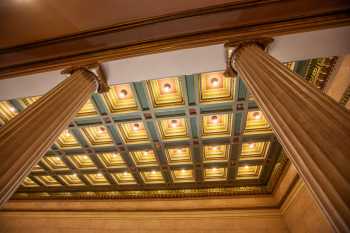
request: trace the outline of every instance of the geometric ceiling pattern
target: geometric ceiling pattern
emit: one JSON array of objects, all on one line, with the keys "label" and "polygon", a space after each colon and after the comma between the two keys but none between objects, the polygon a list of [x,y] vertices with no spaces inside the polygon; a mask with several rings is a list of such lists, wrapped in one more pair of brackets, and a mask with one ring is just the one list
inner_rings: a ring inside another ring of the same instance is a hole
[{"label": "geometric ceiling pattern", "polygon": [[[110,92],[102,94],[93,94],[89,100],[82,108],[68,127],[57,139],[51,148],[32,170],[13,197],[18,199],[53,198],[120,198],[171,197],[270,193],[287,163],[287,159],[268,122],[241,80],[237,78],[225,77],[222,71],[166,78],[111,86]],[[0,125],[5,124],[40,97],[21,98],[0,102]],[[305,65],[307,61],[285,64],[292,69]]]}]

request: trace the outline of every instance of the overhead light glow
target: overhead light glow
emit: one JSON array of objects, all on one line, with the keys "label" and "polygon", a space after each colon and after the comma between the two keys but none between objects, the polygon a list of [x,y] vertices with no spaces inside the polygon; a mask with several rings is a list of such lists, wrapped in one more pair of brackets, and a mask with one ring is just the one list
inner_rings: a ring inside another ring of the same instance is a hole
[{"label": "overhead light glow", "polygon": [[118,93],[119,98],[123,99],[123,98],[127,97],[128,92],[126,91],[128,90],[122,89],[119,93],[119,95]]},{"label": "overhead light glow", "polygon": [[168,83],[167,83],[163,85],[163,90],[166,92],[170,92],[171,90],[171,85]]}]

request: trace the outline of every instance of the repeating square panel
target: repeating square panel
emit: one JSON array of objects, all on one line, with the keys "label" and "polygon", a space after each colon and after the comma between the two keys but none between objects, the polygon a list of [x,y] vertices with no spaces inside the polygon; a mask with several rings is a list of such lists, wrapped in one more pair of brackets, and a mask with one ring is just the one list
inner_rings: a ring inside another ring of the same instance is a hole
[{"label": "repeating square panel", "polygon": [[111,174],[113,178],[116,182],[117,184],[122,185],[126,185],[137,184],[137,183],[134,177],[131,173],[124,171],[126,172],[111,173]]},{"label": "repeating square panel", "polygon": [[4,124],[8,122],[18,114],[17,110],[7,101],[1,101],[0,104],[0,123],[3,124]]},{"label": "repeating square panel", "polygon": [[79,143],[73,134],[67,129],[63,131],[57,139],[55,144],[60,148],[63,149],[72,149],[81,148],[80,144]]},{"label": "repeating square panel", "polygon": [[106,104],[107,104],[108,108],[111,113],[130,112],[137,111],[138,109],[137,104],[132,91],[130,84],[119,84],[121,85],[116,85],[112,86],[108,92],[103,94],[104,99]]},{"label": "repeating square panel", "polygon": [[43,175],[41,176],[35,176],[36,179],[45,186],[48,187],[58,187],[62,185],[53,177],[49,175]]},{"label": "repeating square panel", "polygon": [[71,155],[67,156],[67,157],[74,166],[78,169],[83,169],[81,170],[88,169],[96,169],[96,167],[94,163],[91,158],[87,155],[81,154],[77,155]]},{"label": "repeating square panel", "polygon": [[54,155],[47,155],[42,158],[41,162],[46,166],[52,171],[64,171],[69,170],[69,169],[66,164],[65,164],[61,158],[61,157]]},{"label": "repeating square panel", "polygon": [[227,169],[226,167],[222,167],[218,168],[214,167],[212,168],[205,168],[204,171],[204,180],[207,181],[223,181],[227,179]]},{"label": "repeating square panel", "polygon": [[236,179],[239,180],[254,179],[258,179],[260,176],[262,170],[262,166],[260,165],[246,165],[242,166],[239,166],[238,168],[237,175]]},{"label": "repeating square panel", "polygon": [[188,127],[186,119],[183,117],[175,117],[177,118],[172,118],[162,119],[158,120],[158,123],[161,136],[163,140],[171,141],[174,140],[182,140],[187,139],[189,138]]},{"label": "repeating square panel", "polygon": [[141,150],[139,151],[132,151],[131,150],[130,155],[136,166],[142,167],[143,166],[151,166],[158,165],[158,162],[156,158],[155,154],[153,150]]},{"label": "repeating square panel", "polygon": [[179,147],[170,148],[166,148],[165,150],[168,163],[169,164],[175,164],[173,165],[180,164],[188,164],[192,162],[192,156],[191,149],[188,147],[179,146]]},{"label": "repeating square panel", "polygon": [[97,156],[102,163],[106,168],[115,168],[126,167],[127,165],[125,161],[123,160],[122,156],[118,153],[113,152],[109,152],[107,153],[98,153]]},{"label": "repeating square panel", "polygon": [[149,138],[146,130],[142,121],[136,121],[134,122],[126,122],[118,123],[117,125],[120,133],[124,142],[128,144],[132,144],[145,143],[149,142]]},{"label": "repeating square panel", "polygon": [[229,157],[230,145],[226,144],[222,144],[220,145],[207,145],[203,146],[203,162],[205,163],[216,162],[220,162],[227,161]]},{"label": "repeating square panel", "polygon": [[202,115],[202,137],[208,138],[219,137],[231,136],[232,122],[232,114],[230,113],[222,113],[220,114],[219,114]]},{"label": "repeating square panel", "polygon": [[110,184],[106,178],[102,173],[98,172],[98,173],[85,174],[84,177],[88,180],[91,185],[110,185]]},{"label": "repeating square panel", "polygon": [[39,187],[39,185],[30,178],[29,177],[25,177],[25,178],[22,183],[21,185],[24,187],[29,188],[35,187]]},{"label": "repeating square panel", "polygon": [[250,160],[265,159],[268,153],[271,142],[251,142],[249,143],[244,143],[242,144],[242,148],[240,156],[240,159],[241,161],[246,160]]},{"label": "repeating square panel", "polygon": [[91,146],[98,147],[102,147],[111,146],[113,145],[113,141],[108,132],[105,126],[100,125],[98,126],[92,126],[80,128],[85,138],[89,143]]},{"label": "repeating square panel", "polygon": [[226,77],[223,72],[212,72],[208,73],[202,73],[200,76],[200,102],[206,103],[213,102],[232,101],[234,96],[234,93],[235,79],[234,79],[230,77]]},{"label": "repeating square panel", "polygon": [[98,113],[91,99],[89,99],[83,106],[76,115],[76,117],[85,117],[96,116]]},{"label": "repeating square panel", "polygon": [[176,77],[169,77],[171,78],[167,78],[155,80],[151,80],[147,81],[147,84],[149,92],[151,97],[152,103],[154,108],[165,107],[172,107],[182,105],[186,104],[185,103],[182,90],[180,78]]},{"label": "repeating square panel", "polygon": [[158,170],[154,170],[150,171],[141,171],[140,174],[144,182],[144,183],[148,184],[163,183],[165,182],[162,173]]},{"label": "repeating square panel", "polygon": [[249,111],[247,114],[246,124],[244,132],[245,135],[251,135],[258,134],[271,133],[272,131],[269,124],[261,111]]},{"label": "repeating square panel", "polygon": [[195,181],[194,179],[193,170],[191,169],[173,169],[175,170],[171,170],[171,175],[174,183],[194,182]]},{"label": "repeating square panel", "polygon": [[66,175],[59,175],[59,177],[66,185],[71,186],[83,186],[85,185],[78,176],[79,175],[73,174],[70,174]]}]

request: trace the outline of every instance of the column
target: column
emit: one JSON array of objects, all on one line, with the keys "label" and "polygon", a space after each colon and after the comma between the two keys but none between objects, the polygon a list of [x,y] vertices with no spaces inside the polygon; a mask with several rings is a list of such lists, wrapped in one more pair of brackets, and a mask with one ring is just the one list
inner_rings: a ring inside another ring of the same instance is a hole
[{"label": "column", "polygon": [[84,68],[69,69],[71,75],[41,98],[18,115],[7,124],[0,129],[0,207],[10,198],[22,181],[30,172],[32,167],[40,160],[63,130],[67,127],[75,115],[86,102],[94,91],[98,88],[100,92],[108,90],[106,80]]},{"label": "column", "polygon": [[265,39],[239,43],[232,43],[227,46],[236,48],[231,55],[231,65],[234,70],[244,82],[255,98],[257,103],[265,115],[284,149],[306,183],[337,232],[350,232],[350,113],[296,74],[292,72],[276,59],[265,52],[264,47],[273,40]]}]

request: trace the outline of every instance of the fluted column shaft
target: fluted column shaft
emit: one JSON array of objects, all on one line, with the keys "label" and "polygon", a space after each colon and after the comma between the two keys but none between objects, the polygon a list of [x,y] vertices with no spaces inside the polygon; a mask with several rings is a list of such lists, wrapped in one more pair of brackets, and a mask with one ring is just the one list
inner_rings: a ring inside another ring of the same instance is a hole
[{"label": "fluted column shaft", "polygon": [[87,101],[90,96],[97,88],[97,77],[91,72],[82,68],[76,70],[66,79],[18,115],[7,124],[0,129],[0,207],[8,200],[30,171],[32,167],[36,164],[47,151],[59,135],[69,124],[75,115]]},{"label": "fluted column shaft", "polygon": [[349,226],[350,222],[350,113],[335,102],[308,83],[277,60],[268,54],[257,43],[246,43],[239,46],[234,53],[233,67],[253,95],[268,120],[281,144],[316,198],[337,232],[350,232]]}]

